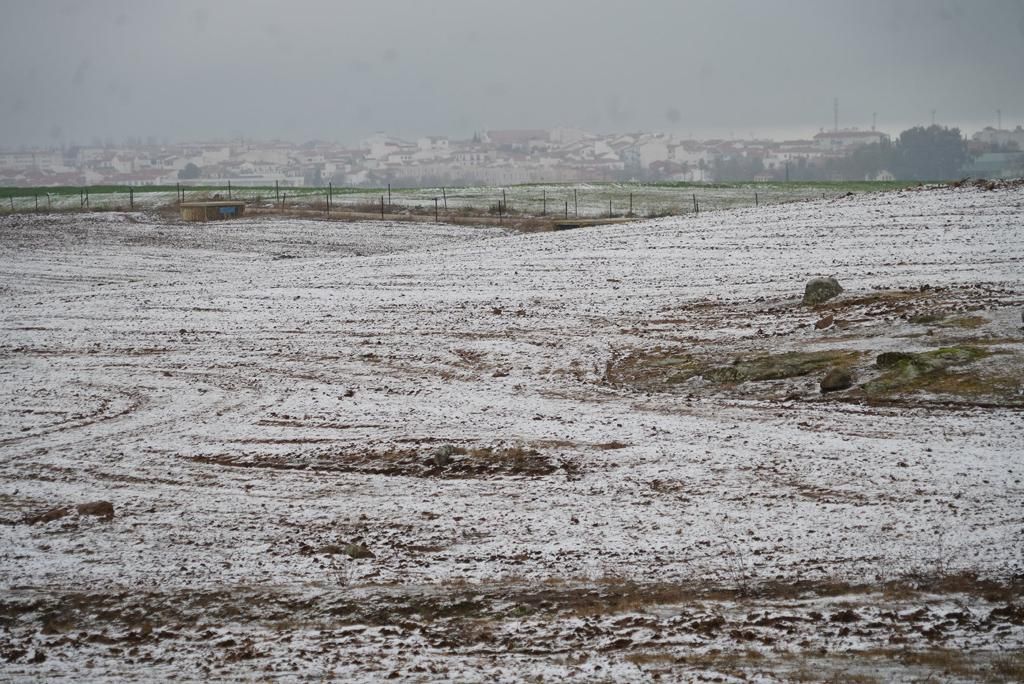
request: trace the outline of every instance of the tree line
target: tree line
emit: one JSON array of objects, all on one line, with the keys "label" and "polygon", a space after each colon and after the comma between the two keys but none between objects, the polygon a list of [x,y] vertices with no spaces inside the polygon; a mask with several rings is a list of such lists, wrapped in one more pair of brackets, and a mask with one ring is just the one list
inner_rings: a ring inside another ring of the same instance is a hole
[{"label": "tree line", "polygon": [[[800,157],[789,165],[788,180],[809,181],[838,179],[857,180],[876,177],[886,171],[901,180],[952,180],[960,178],[963,169],[970,159],[967,143],[958,129],[932,125],[927,127],[919,126],[904,131],[894,140],[886,140],[856,148],[844,157],[828,158],[819,164]],[[751,156],[713,160],[712,175],[718,181],[750,180],[766,171],[761,157]],[[770,170],[777,180],[786,180],[787,169]]]}]

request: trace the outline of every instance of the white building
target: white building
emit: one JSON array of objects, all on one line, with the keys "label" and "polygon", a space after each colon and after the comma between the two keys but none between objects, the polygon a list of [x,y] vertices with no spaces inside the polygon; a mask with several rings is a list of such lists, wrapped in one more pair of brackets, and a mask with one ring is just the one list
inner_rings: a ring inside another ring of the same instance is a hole
[{"label": "white building", "polygon": [[854,148],[882,142],[889,139],[889,135],[876,131],[863,131],[856,129],[845,129],[837,131],[823,131],[814,136],[815,145],[824,152],[843,153]]},{"label": "white building", "polygon": [[991,127],[987,127],[981,131],[973,135],[972,140],[994,145],[1005,146],[1009,144],[1016,144],[1019,150],[1024,151],[1024,128],[1018,125],[1015,129],[1011,130],[1007,129],[996,129]]}]

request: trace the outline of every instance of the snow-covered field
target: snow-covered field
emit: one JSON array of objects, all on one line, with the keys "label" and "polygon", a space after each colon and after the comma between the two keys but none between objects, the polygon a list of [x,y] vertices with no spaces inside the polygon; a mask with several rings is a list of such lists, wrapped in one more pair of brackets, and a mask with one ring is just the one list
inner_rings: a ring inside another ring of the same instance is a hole
[{"label": "snow-covered field", "polygon": [[[0,218],[0,589],[0,679],[341,679],[645,681],[659,677],[774,680],[1013,679],[1024,673],[1024,433],[1021,308],[1024,301],[1024,188],[987,191],[970,188],[880,194],[532,235],[442,225],[255,220],[189,226],[145,214],[22,215]],[[820,395],[817,374],[719,386],[700,378],[664,383],[655,369],[665,353],[692,354],[728,365],[736,356],[806,350],[854,350],[863,381],[876,375],[875,353],[916,352],[970,343],[987,349],[981,389],[898,393],[876,402],[852,391]],[[827,308],[800,306],[805,281],[831,273],[847,290]],[[77,504],[111,501],[114,517],[77,512]],[[819,331],[814,324],[828,312],[836,323]],[[999,372],[998,397],[984,385]]]}]

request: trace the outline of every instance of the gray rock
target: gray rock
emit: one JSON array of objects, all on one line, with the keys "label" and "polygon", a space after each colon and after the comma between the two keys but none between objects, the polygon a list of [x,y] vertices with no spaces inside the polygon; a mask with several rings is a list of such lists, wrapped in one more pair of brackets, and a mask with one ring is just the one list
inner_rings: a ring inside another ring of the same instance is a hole
[{"label": "gray rock", "polygon": [[853,386],[854,380],[853,375],[849,370],[840,368],[832,368],[824,377],[820,382],[820,386],[821,394],[848,389]]},{"label": "gray rock", "polygon": [[803,305],[813,306],[829,300],[839,295],[844,290],[835,278],[831,277],[824,277],[811,279],[806,285],[803,300]]},{"label": "gray rock", "polygon": [[107,501],[95,501],[77,505],[77,511],[79,515],[88,515],[100,517],[108,520],[114,518],[114,508],[111,502]]},{"label": "gray rock", "polygon": [[452,445],[446,444],[435,449],[432,455],[432,460],[437,467],[442,468],[449,464],[452,456],[456,453],[456,449]]},{"label": "gray rock", "polygon": [[361,559],[374,558],[375,554],[363,544],[357,543],[350,543],[344,547],[344,553],[353,559]]},{"label": "gray rock", "polygon": [[815,324],[815,328],[819,330],[827,329],[833,325],[835,321],[834,316],[830,314],[817,321]]},{"label": "gray rock", "polygon": [[65,507],[57,507],[38,514],[26,517],[25,522],[29,524],[46,523],[63,518],[69,514],[70,510]]}]

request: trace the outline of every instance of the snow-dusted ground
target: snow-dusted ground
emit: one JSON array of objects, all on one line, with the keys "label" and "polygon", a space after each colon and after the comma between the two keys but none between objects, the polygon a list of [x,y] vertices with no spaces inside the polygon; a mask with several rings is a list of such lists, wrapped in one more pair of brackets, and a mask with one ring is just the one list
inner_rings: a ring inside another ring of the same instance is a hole
[{"label": "snow-dusted ground", "polygon": [[[0,497],[1,677],[156,678],[311,676],[485,680],[526,678],[644,680],[657,675],[795,677],[826,672],[889,679],[951,669],[934,653],[958,653],[964,678],[1024,665],[999,659],[1024,648],[1024,611],[1018,589],[1024,566],[1024,412],[1011,407],[902,403],[883,406],[820,399],[812,377],[786,402],[747,393],[658,391],[607,382],[610,364],[639,350],[681,346],[704,353],[809,348],[836,343],[838,332],[813,328],[818,314],[798,305],[805,281],[833,273],[852,297],[882,288],[944,287],[986,319],[983,331],[1010,353],[1020,354],[1024,259],[1024,189],[989,192],[969,189],[892,193],[534,235],[448,226],[255,220],[192,226],[140,214],[8,216],[0,220]],[[48,522],[25,522],[34,514],[98,499],[114,503],[113,520],[72,513]],[[877,330],[903,321],[882,316],[865,335],[840,340],[878,353],[899,342]],[[433,455],[442,444],[458,448],[447,463]]]}]

